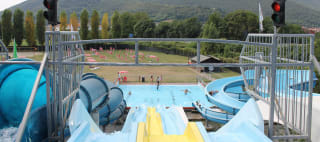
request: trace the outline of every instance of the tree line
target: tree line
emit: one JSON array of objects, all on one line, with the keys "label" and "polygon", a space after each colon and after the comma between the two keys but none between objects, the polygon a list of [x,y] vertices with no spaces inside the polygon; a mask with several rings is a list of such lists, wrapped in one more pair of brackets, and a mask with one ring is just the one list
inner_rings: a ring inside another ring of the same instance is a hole
[{"label": "tree line", "polygon": [[[98,11],[94,10],[89,14],[87,10],[84,8],[79,16],[74,12],[68,17],[65,11],[61,11],[59,18],[60,23],[59,28],[62,31],[70,30],[72,26],[73,31],[78,29],[82,40],[105,38],[127,38],[129,37],[144,38],[217,38],[237,40],[244,40],[248,33],[255,33],[259,32],[259,25],[258,16],[252,12],[244,10],[239,10],[229,13],[224,17],[217,11],[211,14],[205,23],[201,23],[198,18],[194,17],[183,20],[164,21],[156,24],[149,16],[149,15],[143,12],[132,13],[128,12],[120,13],[116,11],[113,14],[110,19],[108,13],[104,13],[101,19]],[[44,35],[46,23],[42,10],[38,10],[35,19],[31,11],[27,11],[24,17],[24,12],[19,9],[15,9],[12,19],[12,12],[9,10],[5,10],[2,15],[0,25],[0,37],[7,46],[10,42],[14,38],[19,47],[22,43],[23,39],[25,39],[29,46],[40,45],[44,45]],[[282,33],[304,33],[300,25],[292,24],[288,24],[281,28],[279,32]],[[224,46],[217,48],[205,48],[201,51],[205,54],[228,52],[228,49],[224,50]],[[264,26],[264,33],[273,33],[273,26],[271,18],[266,18],[263,22]],[[212,45],[209,46],[223,46],[218,44]]]},{"label": "tree line", "polygon": [[27,11],[26,14],[20,9],[15,9],[14,13],[13,13],[9,10],[5,10],[2,15],[1,17],[0,28],[0,36],[6,46],[8,46],[12,40],[13,39],[15,39],[17,45],[19,46],[23,43],[23,39],[25,39],[29,46],[42,45],[44,45],[45,39],[45,26],[46,24],[45,19],[43,15],[43,11],[39,10],[36,15],[36,21],[31,11]]}]

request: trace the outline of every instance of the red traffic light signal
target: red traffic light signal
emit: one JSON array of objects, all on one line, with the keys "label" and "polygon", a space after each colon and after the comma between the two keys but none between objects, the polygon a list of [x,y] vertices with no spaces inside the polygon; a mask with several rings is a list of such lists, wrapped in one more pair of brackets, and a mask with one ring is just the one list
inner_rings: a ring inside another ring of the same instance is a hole
[{"label": "red traffic light signal", "polygon": [[285,0],[274,0],[274,1],[271,6],[273,10],[273,12],[272,17],[271,17],[275,26],[279,27],[285,25]]},{"label": "red traffic light signal", "polygon": [[277,12],[280,12],[281,8],[280,4],[276,2],[275,1],[272,5],[273,10]]}]

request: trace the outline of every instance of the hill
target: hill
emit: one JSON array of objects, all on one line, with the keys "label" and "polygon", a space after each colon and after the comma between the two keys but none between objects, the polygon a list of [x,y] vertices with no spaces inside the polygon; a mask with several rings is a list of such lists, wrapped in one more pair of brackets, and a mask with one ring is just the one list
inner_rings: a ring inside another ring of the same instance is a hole
[{"label": "hill", "polygon": [[319,6],[320,8],[320,1],[318,0],[293,0],[297,3],[303,5],[307,7],[309,7],[315,10],[320,11]]},{"label": "hill", "polygon": [[[79,14],[83,8],[87,8],[90,12],[94,9],[98,10],[101,16],[105,12],[112,13],[116,10],[122,12],[126,11],[133,12],[140,12],[140,11],[148,13],[155,21],[159,21],[171,19],[183,19],[191,17],[198,17],[203,23],[207,18],[213,11],[217,10],[225,14],[240,9],[244,9],[252,11],[258,14],[258,1],[261,1],[263,11],[265,17],[271,16],[272,10],[270,6],[273,0],[59,0],[59,11],[64,10],[69,14],[74,11]],[[291,0],[287,1],[286,10],[286,18],[287,22],[300,24],[302,25],[309,26],[320,25],[320,10],[316,10],[311,8],[312,6],[305,4],[300,0]],[[41,2],[44,0],[28,0],[24,2],[11,8],[11,9],[20,8],[25,11],[27,9],[35,12],[40,9],[45,9]],[[318,0],[304,0],[309,1],[314,3],[319,4]]]}]

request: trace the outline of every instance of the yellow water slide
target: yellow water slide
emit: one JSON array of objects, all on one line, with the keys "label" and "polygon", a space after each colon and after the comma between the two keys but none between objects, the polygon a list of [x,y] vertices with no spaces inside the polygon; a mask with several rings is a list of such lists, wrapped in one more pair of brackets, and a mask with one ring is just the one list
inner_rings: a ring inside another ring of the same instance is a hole
[{"label": "yellow water slide", "polygon": [[195,122],[190,122],[188,123],[183,135],[169,135],[165,134],[162,127],[162,123],[160,114],[158,112],[157,113],[155,108],[148,108],[148,114],[147,112],[146,122],[140,122],[138,126],[137,137],[137,142],[202,142],[204,141],[200,132]]}]

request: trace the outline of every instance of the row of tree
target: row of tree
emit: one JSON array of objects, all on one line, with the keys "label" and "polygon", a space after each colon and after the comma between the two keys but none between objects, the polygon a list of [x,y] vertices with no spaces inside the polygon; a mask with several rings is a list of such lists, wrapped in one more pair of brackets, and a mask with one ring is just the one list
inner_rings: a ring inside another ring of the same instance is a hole
[{"label": "row of tree", "polygon": [[[101,33],[99,30],[99,24],[100,24],[98,11],[94,10],[92,13],[90,21],[91,30],[89,32],[89,16],[88,12],[85,8],[81,13],[80,18],[80,34],[82,39],[112,38],[126,38],[131,37],[150,38],[154,37],[165,38],[176,38],[185,37],[194,38],[199,36],[201,31],[201,25],[197,18],[191,18],[184,20],[180,21],[166,22],[162,22],[157,26],[154,21],[149,18],[148,14],[142,12],[134,13],[125,12],[121,14],[115,10],[111,18],[111,24],[109,27],[108,17],[108,13],[105,13],[102,19],[101,24]],[[67,23],[63,24],[62,19],[61,22],[61,26]],[[62,17],[62,15],[59,16]]]},{"label": "row of tree", "polygon": [[[255,33],[259,32],[259,25],[258,16],[250,11],[242,10],[238,10],[230,13],[223,17],[219,12],[215,12],[209,16],[208,20],[203,24],[200,23],[197,18],[190,18],[183,20],[165,21],[156,24],[153,20],[149,18],[148,14],[141,12],[133,13],[125,12],[120,14],[119,12],[115,11],[110,19],[111,23],[109,26],[109,18],[108,13],[104,13],[101,22],[98,11],[94,10],[89,18],[89,12],[85,9],[81,12],[80,19],[80,27],[79,26],[79,16],[74,12],[70,15],[70,19],[68,21],[68,16],[65,11],[61,11],[59,18],[60,23],[59,27],[61,31],[70,30],[76,30],[80,29],[80,35],[82,39],[117,38],[126,38],[131,37],[150,38],[154,37],[161,38],[195,38],[199,37],[204,38],[220,38],[240,40],[244,40],[248,33]],[[34,24],[33,12],[27,11],[25,18],[22,10],[16,8],[12,21],[12,14],[10,10],[4,10],[2,17],[2,22],[0,22],[1,37],[7,46],[14,37],[18,45],[21,45],[24,38],[30,46],[36,45],[36,39],[41,46],[44,42],[45,22],[43,15],[43,11],[39,10],[36,16],[36,24]],[[280,33],[302,33],[303,31],[299,25],[289,24],[280,29]],[[267,18],[263,21],[264,27],[264,33],[273,33],[273,26],[271,18]]]},{"label": "row of tree", "polygon": [[[99,16],[98,12],[94,10],[91,17],[91,30],[89,35],[89,28],[88,30],[89,16],[88,12],[85,8],[81,13],[80,20],[81,23],[80,28],[81,37],[84,39],[97,38],[127,38],[131,34],[135,37],[142,37],[173,38],[195,38],[199,37],[206,38],[221,38],[242,40],[246,37],[248,33],[255,33],[259,32],[259,23],[258,16],[252,12],[244,10],[239,10],[229,13],[223,18],[219,12],[215,12],[211,15],[209,17],[206,23],[201,24],[196,17],[183,20],[166,21],[155,24],[155,22],[149,18],[147,14],[142,12],[134,13],[125,12],[120,15],[116,10],[111,17],[111,24],[109,27],[107,20],[105,18],[109,14],[105,13],[101,22],[102,29],[101,30],[102,35],[100,37],[98,28],[93,28],[99,26]],[[280,33],[304,33],[300,25],[292,24],[288,24],[279,30]],[[264,29],[263,33],[273,33],[273,26],[271,18],[268,17],[263,21]],[[104,24],[103,21],[106,21]]]},{"label": "row of tree", "polygon": [[36,38],[37,40],[39,45],[43,45],[45,40],[45,35],[44,37],[45,29],[45,23],[46,23],[43,15],[43,11],[41,10],[38,11],[36,17],[36,23],[35,23],[33,14],[31,11],[27,11],[25,17],[23,11],[19,9],[16,9],[13,14],[13,18],[12,16],[12,12],[9,10],[5,10],[2,15],[2,20],[0,23],[0,34],[2,41],[3,39],[4,44],[8,46],[12,40],[14,38],[18,46],[22,45],[23,39],[26,39],[27,43],[31,46],[37,45],[36,44]]}]

